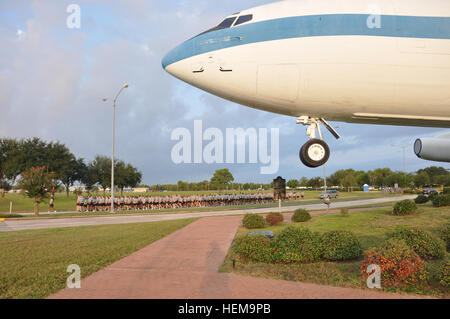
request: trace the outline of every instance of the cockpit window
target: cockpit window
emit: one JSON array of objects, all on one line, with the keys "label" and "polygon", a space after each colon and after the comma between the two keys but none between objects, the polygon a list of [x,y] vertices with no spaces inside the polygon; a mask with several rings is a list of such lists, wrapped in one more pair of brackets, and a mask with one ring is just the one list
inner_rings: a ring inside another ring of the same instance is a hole
[{"label": "cockpit window", "polygon": [[233,18],[228,18],[226,19],[215,28],[217,30],[221,29],[230,28],[233,24],[236,19],[236,17],[231,17]]},{"label": "cockpit window", "polygon": [[251,21],[253,19],[253,15],[243,15],[245,16],[240,16],[237,21],[236,20],[235,26]]},{"label": "cockpit window", "polygon": [[236,20],[238,18],[236,17],[231,17],[229,18],[228,18],[223,21],[217,26],[204,32],[203,32],[196,36],[197,37],[204,34],[215,31],[225,29],[230,28]]}]

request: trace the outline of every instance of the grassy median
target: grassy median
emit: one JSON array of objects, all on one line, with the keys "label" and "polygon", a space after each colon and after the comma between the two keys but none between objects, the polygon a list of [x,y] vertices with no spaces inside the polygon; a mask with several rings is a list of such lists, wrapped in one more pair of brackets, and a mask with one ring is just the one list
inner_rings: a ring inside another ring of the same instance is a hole
[{"label": "grassy median", "polygon": [[[349,217],[343,217],[338,213],[313,216],[311,221],[304,223],[284,223],[278,226],[268,227],[263,230],[270,230],[277,234],[289,225],[297,227],[306,227],[313,231],[321,233],[332,230],[344,230],[354,232],[364,249],[380,246],[386,239],[386,234],[399,225],[416,226],[438,237],[443,226],[450,223],[450,208],[434,208],[427,205],[421,207],[419,212],[411,216],[400,217],[392,215],[392,209],[386,208],[360,212],[355,211],[351,212]],[[234,272],[239,274],[293,281],[298,281],[333,286],[367,289],[366,283],[362,280],[361,271],[361,264],[362,258],[354,261],[342,262],[319,262],[308,264],[285,265],[249,262],[242,262],[234,250],[230,249],[227,258],[219,270],[225,272]],[[387,291],[400,292],[450,298],[449,291],[441,286],[438,278],[440,269],[445,259],[432,261],[426,261],[426,266],[430,276],[429,283],[420,287],[399,289],[387,289]],[[240,227],[237,236],[246,234],[250,230]],[[236,269],[232,268],[233,260],[236,260]],[[448,253],[446,258],[450,257]]]},{"label": "grassy median", "polygon": [[81,267],[81,273],[83,278],[111,264],[191,223],[197,219],[178,220],[133,224],[95,226],[11,232],[5,233],[0,233],[0,298],[44,298],[64,288],[69,275],[66,271],[69,265],[76,264]]}]

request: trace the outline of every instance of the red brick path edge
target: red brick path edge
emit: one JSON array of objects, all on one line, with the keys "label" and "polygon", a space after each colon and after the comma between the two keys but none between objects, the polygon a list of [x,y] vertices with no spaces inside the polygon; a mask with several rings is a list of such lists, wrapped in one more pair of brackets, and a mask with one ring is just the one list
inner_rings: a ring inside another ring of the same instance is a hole
[{"label": "red brick path edge", "polygon": [[260,278],[243,276],[226,273],[218,273],[218,268],[223,262],[243,216],[231,217],[209,217],[201,219],[144,248],[92,275],[82,280],[80,289],[65,289],[51,296],[50,299],[88,299],[95,298],[110,299],[114,298],[127,299],[227,299],[334,299],[339,298],[351,299],[372,298],[376,299],[393,298],[410,298],[412,296],[386,293],[368,290],[322,286],[321,285]]}]

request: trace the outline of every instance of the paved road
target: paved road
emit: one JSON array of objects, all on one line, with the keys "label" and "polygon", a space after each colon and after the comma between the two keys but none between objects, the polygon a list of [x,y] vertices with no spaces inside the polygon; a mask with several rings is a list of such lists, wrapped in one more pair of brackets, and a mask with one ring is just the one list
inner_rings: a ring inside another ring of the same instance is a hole
[{"label": "paved road", "polygon": [[84,279],[81,283],[81,289],[64,289],[49,298],[54,299],[89,299],[93,298],[110,299],[124,298],[143,299],[277,299],[287,298],[291,299],[322,298],[328,299],[343,298],[357,299],[366,298],[376,299],[381,298],[411,298],[409,296],[378,292],[370,290],[332,287],[303,283],[243,276],[226,273],[218,273],[218,268],[224,260],[242,218],[241,216],[231,216],[227,217],[203,218]]},{"label": "paved road", "polygon": [[[102,225],[139,223],[192,218],[218,216],[241,215],[252,213],[263,214],[277,210],[273,208],[264,208],[262,209],[255,209],[235,210],[223,211],[201,212],[177,213],[154,215],[140,215],[97,217],[52,218],[20,220],[21,219],[13,220],[0,221],[0,232],[17,231],[21,230],[42,229]],[[351,207],[393,202],[405,199],[412,199],[417,196],[404,196],[342,202],[337,202],[332,204],[331,208]],[[311,204],[309,205],[304,205],[284,207],[282,211],[292,211],[299,208],[303,208],[309,210],[322,210],[327,208],[324,204]]]}]

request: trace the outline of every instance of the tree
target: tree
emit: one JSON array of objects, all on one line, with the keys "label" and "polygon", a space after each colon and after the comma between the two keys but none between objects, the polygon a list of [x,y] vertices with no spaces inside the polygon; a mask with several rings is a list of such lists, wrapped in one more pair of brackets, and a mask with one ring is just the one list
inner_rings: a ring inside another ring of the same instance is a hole
[{"label": "tree", "polygon": [[140,182],[141,184],[142,177],[142,173],[136,168],[131,165],[132,164],[127,164],[126,168],[127,174],[127,179],[126,177],[127,185],[128,186],[133,188],[136,187]]},{"label": "tree", "polygon": [[369,171],[368,174],[369,174],[369,178],[371,182],[374,186],[378,186],[380,187],[384,185],[384,182],[386,177],[391,175],[395,173],[390,169],[388,168],[380,168],[373,171]]},{"label": "tree", "polygon": [[10,179],[11,175],[9,171],[9,167],[13,164],[14,160],[13,156],[13,152],[18,146],[16,140],[8,139],[0,139],[0,188],[2,191],[2,197],[4,197],[6,191],[10,191],[12,183]]},{"label": "tree", "polygon": [[34,199],[34,212],[36,216],[39,216],[39,204],[45,200],[48,196],[51,185],[51,180],[54,179],[54,172],[49,172],[47,167],[35,167],[27,169],[21,173],[21,178],[19,182],[19,187],[25,191],[25,196]]},{"label": "tree", "polygon": [[306,177],[302,177],[299,182],[300,184],[300,186],[305,187],[307,187],[309,179]]},{"label": "tree", "polygon": [[309,180],[307,186],[313,188],[319,188],[323,186],[324,184],[324,180],[320,177],[316,177]]},{"label": "tree", "polygon": [[97,176],[97,172],[92,162],[87,165],[85,165],[81,167],[80,174],[80,180],[84,185],[88,193],[90,193],[94,188],[94,187],[97,183],[98,178]]},{"label": "tree", "polygon": [[234,181],[234,177],[233,176],[228,169],[224,169],[220,170],[217,170],[214,175],[211,179],[211,184],[218,188],[224,189],[230,182]]},{"label": "tree", "polygon": [[429,176],[426,172],[422,172],[418,174],[414,177],[414,184],[418,187],[422,187],[426,185],[429,185],[431,181]]},{"label": "tree", "polygon": [[135,188],[141,181],[142,177],[142,173],[137,170],[138,169],[129,164],[126,164],[122,161],[117,161],[115,165],[115,184],[120,188],[122,195],[125,187]]},{"label": "tree", "polygon": [[343,178],[341,182],[343,187],[345,187],[349,190],[351,187],[355,186],[356,182],[355,178],[352,175],[348,174]]},{"label": "tree", "polygon": [[450,185],[450,175],[441,175],[436,177],[435,176],[435,180],[436,184],[446,186]]},{"label": "tree", "polygon": [[75,156],[71,156],[71,158],[64,163],[60,168],[59,176],[58,176],[61,182],[64,186],[66,190],[67,197],[69,197],[69,191],[70,187],[74,185],[78,181],[82,181],[82,176],[86,166],[83,159],[76,159]]},{"label": "tree", "polygon": [[337,171],[333,174],[330,177],[330,183],[335,186],[339,186],[343,187],[343,181],[346,176],[351,175],[352,177],[356,174],[355,170],[351,169],[346,169],[348,170],[341,170]]},{"label": "tree", "polygon": [[12,185],[5,179],[0,179],[0,189],[2,192],[1,197],[3,198],[5,197],[5,193],[11,190],[12,189]]},{"label": "tree", "polygon": [[300,182],[298,180],[294,179],[293,180],[289,180],[286,185],[290,188],[293,189],[295,189],[299,187],[300,186]]},{"label": "tree", "polygon": [[[91,168],[91,172],[95,178],[95,184],[99,184],[103,188],[103,192],[106,193],[106,189],[111,186],[111,159],[105,156],[97,155],[94,160],[90,164]],[[117,160],[115,164],[117,164]]]},{"label": "tree", "polygon": [[428,175],[430,180],[429,184],[438,184],[437,178],[440,176],[450,175],[450,171],[449,173],[445,168],[441,167],[432,166],[418,171],[417,174],[421,174],[424,173]]},{"label": "tree", "polygon": [[21,173],[31,168],[36,167],[48,166],[48,159],[47,161],[48,153],[47,144],[38,138],[34,138],[30,139],[17,141],[15,146],[9,154],[9,160],[6,162],[4,167],[7,178],[14,182],[18,177]]}]

